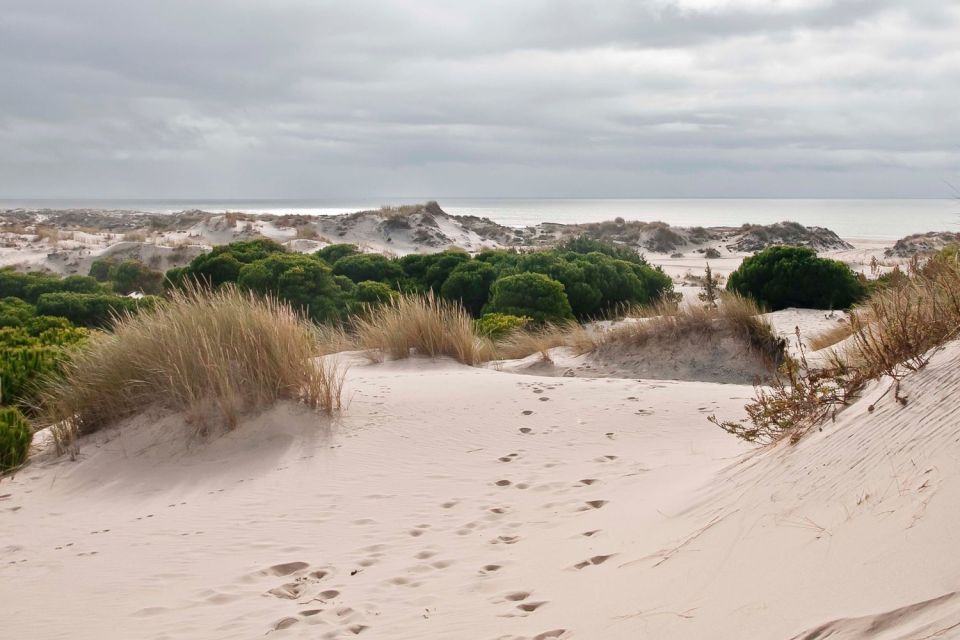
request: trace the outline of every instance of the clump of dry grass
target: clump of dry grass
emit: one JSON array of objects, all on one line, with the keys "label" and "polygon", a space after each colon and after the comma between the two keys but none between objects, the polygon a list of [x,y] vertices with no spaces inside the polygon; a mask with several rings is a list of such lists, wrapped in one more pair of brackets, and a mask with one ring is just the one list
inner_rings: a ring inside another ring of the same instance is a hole
[{"label": "clump of dry grass", "polygon": [[578,355],[592,351],[596,348],[597,344],[593,336],[582,326],[574,322],[563,324],[550,324],[540,327],[519,329],[494,343],[493,355],[498,359],[519,359],[539,352],[544,360],[550,360],[548,350],[559,347],[568,347]]},{"label": "clump of dry grass", "polygon": [[242,413],[264,408],[281,399],[298,400],[327,413],[339,408],[343,376],[335,362],[326,359],[318,365],[314,359],[320,349],[311,323],[284,303],[225,287],[213,293],[199,288],[173,292],[170,299],[154,311],[116,317],[112,331],[96,335],[65,365],[62,377],[48,381],[42,391],[40,405],[46,423],[54,425],[54,434],[62,448],[80,434],[92,432],[153,405],[184,412],[199,429],[206,429],[212,421],[233,429]]},{"label": "clump of dry grass", "polygon": [[878,291],[850,316],[853,335],[852,357],[869,378],[885,375],[898,377],[901,370],[913,371],[922,368],[929,360],[931,350],[956,337],[960,329],[960,266],[954,261],[935,258],[922,265],[912,269],[909,278],[901,278],[890,287]]},{"label": "clump of dry grass", "polygon": [[709,339],[724,334],[739,336],[758,354],[769,362],[773,369],[783,361],[786,343],[780,338],[762,315],[764,311],[753,301],[735,294],[724,293],[720,297],[717,307],[680,305],[670,301],[663,301],[650,306],[633,309],[629,315],[638,319],[633,322],[624,322],[603,333],[599,340],[599,349],[617,349],[626,346],[641,346],[652,340],[669,341],[694,338]]},{"label": "clump of dry grass", "polygon": [[35,232],[38,241],[46,240],[53,244],[55,244],[61,240],[61,233],[59,229],[52,227],[38,225],[35,230]]},{"label": "clump of dry grass", "polygon": [[396,297],[388,303],[370,309],[368,313],[354,319],[354,332],[358,346],[366,350],[371,360],[380,360],[386,355],[396,359],[409,357],[412,352],[433,357],[448,356],[464,364],[473,365],[491,359],[493,347],[489,340],[478,337],[474,332],[472,318],[460,304],[436,298],[432,295],[422,296],[409,295]]},{"label": "clump of dry grass", "polygon": [[846,339],[853,334],[855,330],[853,324],[848,320],[844,320],[812,337],[808,341],[808,346],[811,351],[818,351],[835,345]]}]

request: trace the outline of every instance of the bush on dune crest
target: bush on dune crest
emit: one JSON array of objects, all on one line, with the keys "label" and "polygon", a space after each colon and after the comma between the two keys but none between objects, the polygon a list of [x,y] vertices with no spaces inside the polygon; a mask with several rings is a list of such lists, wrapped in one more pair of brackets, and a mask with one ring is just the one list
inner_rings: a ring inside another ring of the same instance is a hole
[{"label": "bush on dune crest", "polygon": [[858,395],[868,381],[887,377],[892,380],[893,398],[900,403],[906,405],[908,400],[900,395],[900,381],[905,374],[924,368],[936,350],[960,335],[960,264],[950,251],[943,251],[923,265],[914,264],[908,277],[898,278],[886,287],[875,291],[866,302],[852,311],[850,321],[851,336],[844,349],[832,351],[824,366],[810,367],[801,351],[800,362],[788,358],[780,378],[769,388],[758,388],[754,400],[746,406],[748,418],[742,421],[721,422],[714,417],[713,421],[726,430],[746,440],[769,443],[788,437],[794,442],[829,418]]},{"label": "bush on dune crest", "polygon": [[41,395],[41,408],[61,447],[78,435],[88,433],[155,405],[182,412],[201,429],[212,419],[232,429],[243,412],[261,409],[281,399],[299,400],[325,412],[339,408],[342,377],[335,364],[316,364],[313,359],[319,351],[313,325],[286,304],[225,287],[213,292],[198,287],[176,292],[154,311],[117,316],[111,333],[97,334],[64,365],[62,376],[48,381]]}]

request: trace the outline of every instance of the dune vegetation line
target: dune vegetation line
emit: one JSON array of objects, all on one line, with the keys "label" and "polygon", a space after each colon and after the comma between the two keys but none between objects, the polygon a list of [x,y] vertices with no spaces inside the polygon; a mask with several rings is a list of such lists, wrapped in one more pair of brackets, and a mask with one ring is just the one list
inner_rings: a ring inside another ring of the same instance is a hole
[{"label": "dune vegetation line", "polygon": [[[527,254],[491,250],[474,257],[455,252],[392,259],[360,252],[351,245],[331,245],[311,255],[294,254],[267,240],[243,241],[219,247],[163,278],[143,265],[95,262],[90,276],[59,277],[0,270],[0,405],[11,408],[0,421],[0,442],[5,442],[1,472],[22,465],[34,426],[49,426],[61,450],[70,449],[77,438],[154,406],[182,412],[198,430],[235,427],[243,414],[265,409],[278,400],[295,400],[327,413],[339,409],[344,373],[332,354],[359,350],[372,362],[417,356],[445,356],[470,366],[537,355],[550,362],[553,348],[599,360],[627,351],[641,353],[651,346],[733,339],[765,364],[772,375],[759,383],[742,421],[712,420],[738,437],[761,443],[799,437],[849,403],[868,381],[924,367],[930,351],[956,336],[960,325],[960,268],[952,246],[925,261],[914,260],[908,269],[866,280],[839,262],[817,257],[810,249],[771,247],[745,260],[723,291],[709,285],[700,296],[701,304],[680,304],[670,282],[632,249],[576,238],[558,248]],[[832,305],[838,298],[817,288],[828,275],[850,309],[849,321],[809,341],[818,356],[812,365],[803,346],[795,358],[763,315],[768,307]],[[134,303],[116,293],[138,289],[160,293]]]}]

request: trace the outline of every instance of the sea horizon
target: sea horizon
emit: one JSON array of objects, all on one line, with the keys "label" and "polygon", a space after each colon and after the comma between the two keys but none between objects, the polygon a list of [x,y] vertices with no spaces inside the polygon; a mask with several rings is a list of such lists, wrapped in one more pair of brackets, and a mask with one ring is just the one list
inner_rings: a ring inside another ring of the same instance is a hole
[{"label": "sea horizon", "polygon": [[521,227],[550,222],[567,224],[597,222],[619,218],[627,220],[662,221],[674,226],[733,226],[791,221],[810,226],[826,227],[845,237],[863,237],[896,239],[912,234],[933,231],[960,231],[960,201],[949,198],[764,198],[713,198],[529,197],[423,197],[274,198],[0,198],[0,210],[19,209],[84,209],[125,210],[164,213],[198,209],[211,212],[235,211],[256,214],[334,215],[436,200],[444,211],[453,215],[471,215],[488,218],[506,226]]}]

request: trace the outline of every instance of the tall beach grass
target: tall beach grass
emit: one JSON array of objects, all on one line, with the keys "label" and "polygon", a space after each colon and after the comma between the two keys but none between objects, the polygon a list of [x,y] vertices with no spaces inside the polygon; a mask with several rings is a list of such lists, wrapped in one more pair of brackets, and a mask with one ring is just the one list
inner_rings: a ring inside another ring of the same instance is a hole
[{"label": "tall beach grass", "polygon": [[47,382],[41,391],[40,406],[45,422],[51,424],[58,443],[65,446],[78,435],[89,433],[154,405],[182,412],[201,429],[217,423],[230,430],[244,412],[262,409],[282,399],[297,400],[324,412],[339,408],[343,375],[334,361],[314,359],[321,349],[312,324],[287,304],[226,287],[214,292],[199,288],[173,292],[168,300],[153,311],[117,316],[111,331],[96,335],[65,365],[63,375]]}]

